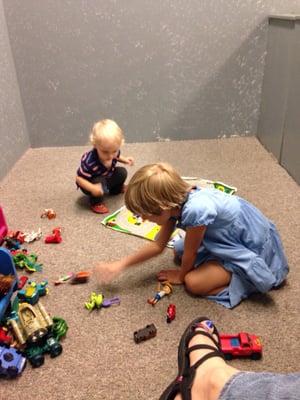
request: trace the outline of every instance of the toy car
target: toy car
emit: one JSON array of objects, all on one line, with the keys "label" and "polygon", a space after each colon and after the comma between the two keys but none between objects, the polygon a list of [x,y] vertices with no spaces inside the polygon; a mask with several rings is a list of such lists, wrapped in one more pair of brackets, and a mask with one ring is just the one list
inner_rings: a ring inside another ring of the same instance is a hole
[{"label": "toy car", "polygon": [[167,309],[167,317],[166,319],[167,323],[171,323],[175,318],[176,316],[176,308],[175,304],[170,304]]},{"label": "toy car", "polygon": [[157,330],[154,324],[153,323],[149,325],[148,325],[144,328],[141,329],[134,332],[134,340],[137,344],[143,341],[145,341],[156,336]]},{"label": "toy car", "polygon": [[6,377],[13,378],[22,373],[26,365],[26,358],[17,350],[11,347],[7,346],[0,346],[0,375]]},{"label": "toy car", "polygon": [[229,360],[235,357],[250,357],[255,360],[261,359],[262,353],[262,346],[260,338],[255,335],[244,332],[241,332],[237,334],[220,334],[221,348],[225,356],[225,359]]},{"label": "toy car", "polygon": [[30,363],[32,367],[37,368],[44,364],[44,354],[49,353],[51,358],[57,357],[61,354],[63,349],[61,344],[54,338],[52,334],[48,334],[45,341],[44,339],[41,343],[28,346],[25,350],[25,354]]}]

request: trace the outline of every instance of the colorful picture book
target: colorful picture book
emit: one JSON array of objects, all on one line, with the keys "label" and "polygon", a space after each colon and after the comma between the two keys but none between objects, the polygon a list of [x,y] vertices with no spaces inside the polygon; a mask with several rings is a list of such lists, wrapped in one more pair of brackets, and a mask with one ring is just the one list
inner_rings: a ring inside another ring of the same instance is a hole
[{"label": "colorful picture book", "polygon": [[[143,221],[141,217],[135,215],[124,206],[113,213],[104,218],[101,222],[103,225],[116,231],[133,235],[153,241],[155,240],[160,230],[160,226],[150,221]],[[214,188],[222,191],[228,194],[234,194],[237,190],[236,188],[218,181],[214,181],[192,177],[181,177],[193,186],[199,186],[202,188]],[[174,242],[179,239],[184,237],[185,233],[182,229],[175,229],[169,242],[167,247],[174,247]]]}]

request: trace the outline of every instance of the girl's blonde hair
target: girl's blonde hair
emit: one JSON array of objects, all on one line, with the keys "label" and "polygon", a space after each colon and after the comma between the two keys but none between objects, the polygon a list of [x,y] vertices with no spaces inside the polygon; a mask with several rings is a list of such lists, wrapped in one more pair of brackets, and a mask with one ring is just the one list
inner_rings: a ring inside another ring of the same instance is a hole
[{"label": "girl's blonde hair", "polygon": [[99,121],[94,124],[89,138],[92,145],[94,146],[101,143],[102,140],[113,140],[117,142],[121,145],[124,143],[124,137],[122,129],[121,129],[115,121],[109,119],[105,119]]},{"label": "girl's blonde hair", "polygon": [[190,187],[173,168],[172,166],[166,163],[157,163],[144,166],[135,173],[131,179],[125,193],[125,203],[127,208],[135,214],[145,215],[149,214],[156,215],[160,215],[162,211],[178,207],[184,202]]}]

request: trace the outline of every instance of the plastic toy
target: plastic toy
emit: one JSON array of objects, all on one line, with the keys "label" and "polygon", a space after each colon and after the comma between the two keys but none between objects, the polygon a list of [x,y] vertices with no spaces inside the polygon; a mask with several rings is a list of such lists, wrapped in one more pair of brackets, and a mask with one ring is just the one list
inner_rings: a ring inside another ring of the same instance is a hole
[{"label": "plastic toy", "polygon": [[0,208],[0,245],[3,241],[4,237],[6,237],[8,229],[5,219],[3,211],[1,205]]},{"label": "plastic toy", "polygon": [[167,309],[167,323],[170,323],[175,319],[176,315],[176,306],[174,304],[170,304]]},{"label": "plastic toy", "polygon": [[15,250],[20,249],[21,245],[19,241],[13,238],[7,237],[4,238],[4,243],[6,248]]},{"label": "plastic toy", "polygon": [[157,330],[154,324],[153,323],[146,326],[147,327],[135,331],[133,335],[135,343],[137,343],[137,344],[143,341],[145,341],[156,336],[157,332]]},{"label": "plastic toy", "polygon": [[44,339],[44,341],[37,344],[28,346],[25,350],[25,354],[29,362],[31,363],[32,367],[37,368],[44,364],[44,354],[48,353],[53,358],[59,356],[62,352],[62,347],[60,343],[55,339],[50,332]]},{"label": "plastic toy", "polygon": [[42,264],[38,264],[37,261],[38,256],[33,253],[29,254],[28,255],[27,250],[23,249],[22,250],[18,250],[14,251],[11,252],[15,266],[21,269],[25,268],[28,272],[38,272],[42,271]]},{"label": "plastic toy", "polygon": [[46,216],[49,220],[52,219],[56,218],[56,214],[54,210],[52,209],[44,209],[43,213],[41,214],[41,218],[46,218]]},{"label": "plastic toy", "polygon": [[262,355],[262,346],[260,338],[255,335],[244,332],[241,332],[237,334],[220,334],[221,348],[224,354],[226,359],[229,360],[235,357],[250,357],[255,360],[261,359]]},{"label": "plastic toy", "polygon": [[68,330],[68,326],[65,320],[59,317],[53,317],[53,322],[52,333],[55,339],[58,341],[63,337],[65,336]]},{"label": "plastic toy", "polygon": [[0,327],[0,344],[3,345],[9,345],[11,344],[13,340],[12,336],[11,336],[7,333],[7,329],[3,327]]},{"label": "plastic toy", "polygon": [[41,238],[42,234],[42,232],[40,228],[39,227],[38,231],[33,231],[25,233],[24,234],[24,240],[26,243],[30,243]]},{"label": "plastic toy", "polygon": [[25,289],[20,290],[17,295],[20,301],[29,302],[27,303],[33,304],[32,305],[37,303],[40,297],[45,295],[49,292],[48,285],[48,281],[46,280],[39,283],[37,283],[33,280],[29,280],[27,285]]},{"label": "plastic toy", "polygon": [[9,319],[7,323],[12,327],[15,336],[18,341],[21,345],[25,344],[36,343],[40,341],[43,337],[47,335],[53,324],[53,322],[51,318],[40,301],[36,304],[32,305],[28,303],[23,303],[19,304],[19,308],[18,312],[17,319]]},{"label": "plastic toy", "polygon": [[28,280],[28,277],[23,275],[19,277],[18,280],[18,288],[19,290],[23,288]]},{"label": "plastic toy", "polygon": [[45,243],[49,244],[50,243],[60,243],[62,241],[61,232],[61,228],[59,227],[57,227],[52,230],[53,235],[46,236],[45,241]]},{"label": "plastic toy", "polygon": [[17,289],[17,275],[15,267],[12,256],[8,250],[2,247],[0,249],[0,273],[4,275],[12,275],[14,276],[14,280],[9,290],[6,294],[6,295],[1,298],[0,299],[0,321],[3,318],[7,308],[10,303],[10,300],[14,291]]},{"label": "plastic toy", "polygon": [[114,297],[110,299],[105,299],[103,295],[101,293],[97,295],[95,292],[92,292],[89,299],[85,304],[85,308],[86,308],[90,311],[94,310],[95,309],[99,309],[103,307],[106,308],[110,307],[112,305],[119,305],[120,301],[119,297]]},{"label": "plastic toy", "polygon": [[89,271],[80,271],[78,272],[73,274],[71,281],[72,284],[82,283],[86,283],[88,281],[91,274]]},{"label": "plastic toy", "polygon": [[171,294],[173,289],[172,290],[172,285],[168,282],[167,281],[162,283],[162,288],[160,282],[158,285],[158,291],[154,297],[150,299],[147,300],[148,303],[154,306],[157,302],[165,296]]},{"label": "plastic toy", "polygon": [[106,299],[104,298],[102,303],[102,307],[106,308],[111,306],[114,305],[118,305],[120,304],[120,300],[119,297],[112,297],[114,298]]},{"label": "plastic toy", "polygon": [[94,292],[92,292],[88,301],[88,302],[85,303],[85,308],[91,311],[97,308],[97,309],[101,308],[103,300],[103,296],[102,294],[98,294],[98,295]]},{"label": "plastic toy", "polygon": [[19,231],[8,231],[6,238],[7,236],[8,238],[17,240],[20,244],[24,243],[25,235],[23,232]]},{"label": "plastic toy", "polygon": [[24,369],[26,365],[26,358],[22,355],[20,351],[8,346],[0,346],[0,375],[10,378],[14,378],[21,374]]},{"label": "plastic toy", "polygon": [[65,283],[71,279],[71,278],[75,276],[74,275],[73,273],[68,273],[66,274],[61,276],[55,281],[54,282],[55,285],[57,285]]}]

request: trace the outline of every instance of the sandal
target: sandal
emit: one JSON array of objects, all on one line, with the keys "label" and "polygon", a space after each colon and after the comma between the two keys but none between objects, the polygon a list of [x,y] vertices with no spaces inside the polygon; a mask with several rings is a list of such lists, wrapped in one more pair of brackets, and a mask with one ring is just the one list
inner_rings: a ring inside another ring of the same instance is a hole
[{"label": "sandal", "polygon": [[91,206],[91,210],[96,213],[101,214],[105,214],[109,212],[109,210],[106,206],[105,204],[101,203],[100,204],[96,204]]},{"label": "sandal", "polygon": [[[200,317],[191,322],[186,329],[181,338],[178,349],[178,376],[166,389],[161,396],[159,400],[172,400],[180,393],[183,400],[191,400],[191,390],[196,371],[197,368],[207,360],[212,357],[219,357],[225,359],[220,347],[220,343],[219,334],[216,327],[213,324],[207,317]],[[189,354],[193,351],[198,349],[208,349],[212,351],[202,357],[194,364],[190,366]],[[215,346],[204,344],[200,344],[188,347],[191,339],[197,335],[202,335],[210,338]],[[209,321],[213,330],[211,334],[207,331],[194,330],[198,327],[202,327],[205,329],[209,329],[202,322],[204,321]],[[218,341],[214,340],[213,333],[218,337]]]}]

